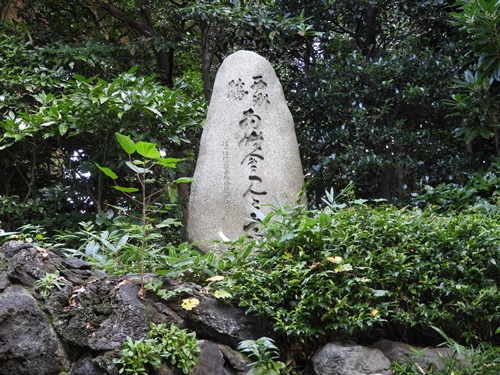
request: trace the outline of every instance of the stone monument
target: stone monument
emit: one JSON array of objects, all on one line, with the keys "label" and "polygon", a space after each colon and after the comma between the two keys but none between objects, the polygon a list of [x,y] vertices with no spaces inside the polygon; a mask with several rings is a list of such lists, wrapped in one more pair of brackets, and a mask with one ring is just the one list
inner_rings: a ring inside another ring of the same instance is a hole
[{"label": "stone monument", "polygon": [[304,183],[303,174],[293,120],[286,103],[281,85],[270,63],[264,58],[251,51],[240,51],[226,57],[217,74],[202,136],[189,202],[188,237],[190,241],[197,242],[200,250],[220,252],[225,248],[212,242],[226,237],[232,241],[244,234],[255,236],[259,230],[257,219],[271,210],[270,204],[294,205]]}]

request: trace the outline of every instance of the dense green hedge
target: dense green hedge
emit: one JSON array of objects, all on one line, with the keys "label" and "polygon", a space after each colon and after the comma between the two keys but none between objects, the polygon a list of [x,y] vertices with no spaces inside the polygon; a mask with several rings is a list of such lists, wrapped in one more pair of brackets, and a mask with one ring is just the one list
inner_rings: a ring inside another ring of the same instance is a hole
[{"label": "dense green hedge", "polygon": [[354,337],[375,335],[402,340],[442,341],[432,326],[439,327],[451,337],[460,341],[495,341],[495,332],[500,325],[500,295],[497,290],[500,279],[500,217],[478,212],[464,212],[451,215],[437,213],[431,209],[402,209],[386,205],[372,206],[359,201],[344,205],[338,205],[331,202],[322,210],[306,211],[299,206],[291,209],[278,208],[265,219],[264,235],[249,245],[255,247],[256,255],[248,264],[235,268],[225,283],[238,303],[249,311],[272,317],[276,329],[296,338],[314,338],[320,335],[346,335]]}]

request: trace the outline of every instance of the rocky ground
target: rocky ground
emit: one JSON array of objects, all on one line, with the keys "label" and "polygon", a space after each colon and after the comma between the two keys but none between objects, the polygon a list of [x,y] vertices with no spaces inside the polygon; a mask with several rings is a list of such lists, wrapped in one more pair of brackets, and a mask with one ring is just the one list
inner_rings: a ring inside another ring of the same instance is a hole
[{"label": "rocky ground", "polygon": [[[116,277],[91,269],[89,264],[77,258],[68,258],[53,250],[40,248],[24,242],[8,241],[0,249],[0,375],[117,375],[119,370],[113,360],[118,358],[127,336],[137,340],[145,337],[151,322],[171,324],[196,332],[197,338],[203,340],[200,360],[192,373],[198,375],[217,375],[246,374],[250,362],[235,349],[242,340],[257,339],[264,336],[274,337],[269,323],[245,314],[242,310],[213,298],[201,286],[170,280],[162,280],[164,289],[171,290],[184,288],[182,294],[166,301],[154,293],[148,292],[143,299],[139,297],[139,277],[135,275]],[[414,356],[414,351],[404,344],[383,340],[369,348],[363,346],[329,343],[318,351],[304,373],[318,375],[392,374],[391,361],[402,361]],[[65,279],[45,299],[42,295],[43,288],[36,288],[36,282],[48,274],[57,272]],[[446,349],[428,349],[418,361],[424,369],[432,362],[439,364],[439,355],[450,355]],[[156,375],[175,375],[183,373],[176,367],[165,364],[160,369],[150,372]],[[200,303],[190,311],[181,307],[181,299],[196,298]],[[146,275],[147,281],[159,281],[156,275]]]}]

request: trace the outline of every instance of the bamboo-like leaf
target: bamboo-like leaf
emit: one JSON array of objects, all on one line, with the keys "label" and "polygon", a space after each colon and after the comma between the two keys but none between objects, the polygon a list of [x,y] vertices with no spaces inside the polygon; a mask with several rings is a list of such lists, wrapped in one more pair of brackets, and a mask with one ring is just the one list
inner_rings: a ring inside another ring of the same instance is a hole
[{"label": "bamboo-like leaf", "polygon": [[113,186],[113,188],[119,191],[127,193],[131,193],[139,191],[139,188],[129,187]]}]

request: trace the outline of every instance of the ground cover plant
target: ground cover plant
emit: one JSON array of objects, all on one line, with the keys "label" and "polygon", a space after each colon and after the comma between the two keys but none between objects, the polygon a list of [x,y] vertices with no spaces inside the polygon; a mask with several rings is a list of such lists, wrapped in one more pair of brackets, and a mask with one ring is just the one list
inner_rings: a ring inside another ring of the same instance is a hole
[{"label": "ground cover plant", "polygon": [[250,242],[256,254],[244,264],[229,271],[222,286],[249,312],[261,314],[271,319],[276,330],[283,333],[291,342],[312,343],[323,337],[330,337],[368,341],[381,337],[423,344],[439,344],[443,339],[432,327],[437,326],[453,339],[461,343],[498,342],[500,338],[495,333],[500,324],[498,283],[500,278],[500,222],[498,216],[479,210],[468,210],[455,214],[439,213],[434,209],[400,208],[384,204],[373,204],[350,197],[343,203],[338,203],[330,193],[324,208],[308,211],[301,205],[292,208],[276,207],[264,220],[263,236]]}]

